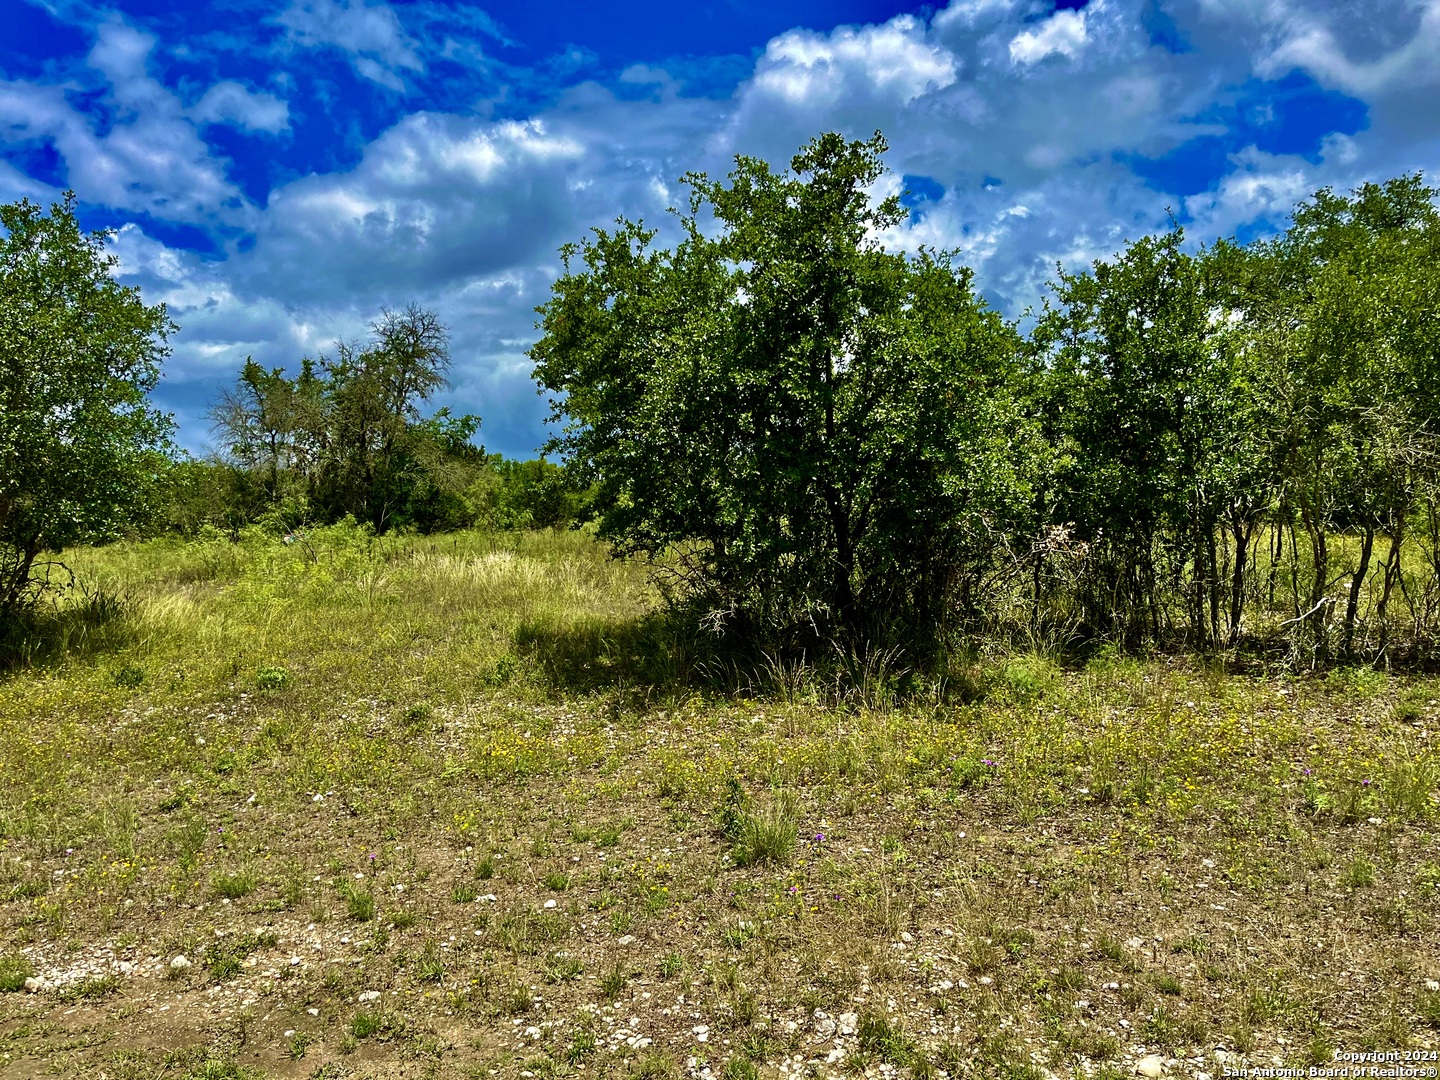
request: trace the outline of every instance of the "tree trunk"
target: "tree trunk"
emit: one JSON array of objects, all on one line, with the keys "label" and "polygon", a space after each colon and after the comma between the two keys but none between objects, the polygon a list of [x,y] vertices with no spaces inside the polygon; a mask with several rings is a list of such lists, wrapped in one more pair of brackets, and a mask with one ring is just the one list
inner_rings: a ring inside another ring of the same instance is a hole
[{"label": "tree trunk", "polygon": [[1359,562],[1356,570],[1351,576],[1351,583],[1347,600],[1342,633],[1342,656],[1347,660],[1352,659],[1354,634],[1356,625],[1360,592],[1367,574],[1373,550],[1376,529],[1373,524],[1367,524],[1363,536]]}]

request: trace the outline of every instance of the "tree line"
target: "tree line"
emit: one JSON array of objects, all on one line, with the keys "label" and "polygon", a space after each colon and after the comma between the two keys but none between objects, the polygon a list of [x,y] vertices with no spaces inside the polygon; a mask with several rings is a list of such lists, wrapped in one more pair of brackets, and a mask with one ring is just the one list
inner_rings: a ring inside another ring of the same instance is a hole
[{"label": "tree line", "polygon": [[36,597],[43,553],[152,520],[183,531],[356,519],[377,530],[564,525],[591,517],[618,554],[648,558],[668,599],[723,639],[765,649],[903,648],[917,659],[977,633],[1216,649],[1276,642],[1307,659],[1430,657],[1440,632],[1440,215],[1421,175],[1313,195],[1273,237],[1192,247],[1178,226],[1083,268],[1060,268],[1039,307],[1017,322],[992,310],[955,252],[887,250],[882,241],[907,215],[899,198],[873,199],[887,146],[880,135],[861,142],[823,134],[780,169],[742,155],[724,182],[692,172],[672,247],[641,222],[622,221],[562,250],[565,266],[540,314],[533,370],[561,432],[545,448],[562,461],[509,462],[474,445],[479,418],[428,408],[450,369],[448,334],[433,312],[416,307],[382,313],[365,343],[345,344],[289,373],[249,361],[210,411],[221,456],[187,461],[169,443],[169,422],[148,403],[173,326],[164,311],[114,283],[103,236],[80,233],[70,199],[45,214],[28,202],[2,208],[0,366],[0,609],[9,614]]},{"label": "tree line", "polygon": [[601,533],[623,552],[649,557],[672,595],[715,629],[781,649],[826,641],[926,652],[966,634],[1006,631],[1066,640],[1181,643],[1208,650],[1260,639],[1283,641],[1301,657],[1385,658],[1433,648],[1440,608],[1440,223],[1435,194],[1417,174],[1305,200],[1281,234],[1244,245],[1225,239],[1191,251],[1179,226],[1081,270],[1061,269],[1026,332],[988,307],[953,253],[888,251],[878,238],[906,216],[898,198],[871,199],[886,147],[881,135],[859,143],[829,133],[800,150],[786,172],[742,156],[725,183],[692,173],[677,245],[662,250],[643,223],[623,221],[563,250],[566,268],[541,312],[543,335],[531,354],[564,433],[551,444],[594,488]]},{"label": "tree line", "polygon": [[368,344],[337,343],[335,356],[302,360],[294,377],[247,359],[235,384],[211,406],[210,417],[221,452],[218,460],[191,464],[177,475],[171,523],[187,532],[202,524],[231,529],[257,522],[287,529],[350,518],[381,533],[399,527],[431,532],[479,526],[498,528],[565,527],[584,517],[585,497],[559,465],[544,460],[514,461],[478,448],[473,441],[481,418],[440,409],[426,415],[426,404],[445,384],[450,361],[447,331],[434,312],[413,305],[401,311],[386,311],[372,326]]}]

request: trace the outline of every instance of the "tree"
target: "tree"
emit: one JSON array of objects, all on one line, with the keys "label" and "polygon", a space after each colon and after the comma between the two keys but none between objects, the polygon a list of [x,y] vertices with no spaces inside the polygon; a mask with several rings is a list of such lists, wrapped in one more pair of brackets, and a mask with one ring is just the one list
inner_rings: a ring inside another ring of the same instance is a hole
[{"label": "tree", "polygon": [[82,233],[76,218],[73,193],[45,213],[27,200],[0,208],[0,404],[0,619],[9,620],[37,597],[47,580],[36,565],[39,555],[71,544],[114,536],[143,507],[166,462],[172,421],[149,405],[148,395],[157,383],[168,337],[175,329],[163,305],[145,306],[137,289],[120,286],[110,275],[117,259],[106,251],[107,233]]},{"label": "tree", "polygon": [[[1029,502],[1017,463],[1026,440],[1010,395],[1018,338],[974,293],[969,272],[936,252],[913,257],[884,251],[875,236],[905,218],[898,198],[872,203],[867,193],[882,173],[883,137],[855,143],[827,133],[800,150],[784,174],[756,159],[738,156],[728,185],[691,173],[689,211],[678,216],[683,239],[671,252],[652,248],[656,233],[630,221],[562,250],[567,268],[541,312],[544,335],[531,352],[539,385],[553,393],[554,417],[569,424],[553,444],[595,489],[601,532],[621,553],[677,554],[682,595],[703,603],[717,623],[729,619],[750,632],[792,640],[818,632],[863,648],[890,638],[927,641],[966,610],[995,539]],[[710,236],[701,210],[714,216]]]},{"label": "tree", "polygon": [[233,390],[225,391],[209,412],[227,460],[252,486],[261,486],[270,512],[277,511],[288,526],[315,514],[332,521],[349,514],[380,531],[406,523],[426,528],[452,526],[463,517],[463,492],[472,479],[466,461],[480,456],[470,443],[479,425],[478,416],[452,416],[446,408],[425,419],[420,408],[443,385],[450,362],[447,331],[435,313],[412,305],[400,312],[387,310],[372,326],[372,340],[366,345],[339,343],[335,358],[303,359],[297,377],[289,378],[281,368],[267,370],[248,358]]},{"label": "tree", "polygon": [[[1360,186],[1345,197],[1325,188],[1297,207],[1290,228],[1276,239],[1254,245],[1248,287],[1237,306],[1250,339],[1274,351],[1286,429],[1279,525],[1291,533],[1303,532],[1308,550],[1309,589],[1302,591],[1298,553],[1291,561],[1297,627],[1309,633],[1308,645],[1321,655],[1330,649],[1327,633],[1332,608],[1339,612],[1339,653],[1353,657],[1362,625],[1361,599],[1375,560],[1377,538],[1389,537],[1374,612],[1377,645],[1383,649],[1389,632],[1386,612],[1402,571],[1401,555],[1417,503],[1427,503],[1437,456],[1436,367],[1436,263],[1440,256],[1440,214],[1435,205],[1436,192],[1415,175]],[[1334,541],[1340,532],[1353,533],[1359,545],[1353,563]]]}]

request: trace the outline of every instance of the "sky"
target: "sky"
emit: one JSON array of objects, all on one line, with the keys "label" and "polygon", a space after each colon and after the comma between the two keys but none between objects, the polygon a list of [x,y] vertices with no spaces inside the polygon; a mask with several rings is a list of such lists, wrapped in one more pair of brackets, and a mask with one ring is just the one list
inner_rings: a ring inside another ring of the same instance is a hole
[{"label": "sky", "polygon": [[269,368],[333,353],[335,342],[362,340],[381,311],[413,303],[436,310],[451,331],[452,386],[436,403],[483,417],[478,442],[512,456],[531,457],[545,438],[546,403],[529,379],[536,314],[560,268],[557,248],[625,215],[674,235],[666,209],[683,201],[679,176],[692,169],[724,177],[738,153],[784,165],[802,144],[826,130],[861,139],[881,129],[891,145],[876,195],[902,193],[911,215],[884,243],[957,249],[990,304],[1014,319],[1038,303],[1058,263],[1075,270],[1177,220],[1194,242],[1254,238],[1282,228],[1293,205],[1324,185],[1341,190],[1421,169],[1440,184],[1440,0],[962,0],[917,6],[897,0],[727,0],[711,4],[561,0],[472,4],[438,0],[232,0],[177,5],[167,0],[0,0],[0,201],[53,202],[73,189],[85,227],[112,229],[119,277],[179,323],[156,402],[176,417],[180,445],[203,454],[211,442],[205,409],[250,355]]}]

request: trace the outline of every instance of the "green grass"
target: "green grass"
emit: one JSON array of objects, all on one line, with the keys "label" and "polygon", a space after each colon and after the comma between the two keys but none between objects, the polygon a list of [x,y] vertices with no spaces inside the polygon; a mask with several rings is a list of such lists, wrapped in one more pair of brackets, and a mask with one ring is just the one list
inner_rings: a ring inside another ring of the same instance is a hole
[{"label": "green grass", "polygon": [[12,993],[22,990],[26,981],[36,974],[33,964],[23,957],[16,955],[0,956],[0,993]]},{"label": "green grass", "polygon": [[[95,588],[124,599],[111,630],[9,671],[0,690],[0,1053],[56,1075],[125,1074],[110,1059],[133,1051],[133,1075],[186,1075],[262,1053],[299,1067],[488,1076],[532,1060],[559,1075],[683,1074],[692,1055],[718,1075],[839,1046],[855,1060],[917,1076],[1036,1076],[1029,1047],[1059,1076],[1088,1060],[1097,1075],[1129,1075],[1136,1041],[1189,1057],[1223,1044],[1261,1064],[1374,1041],[1440,1027],[1439,977],[1427,947],[1440,925],[1436,720],[1440,681],[1428,676],[1306,669],[1101,651],[1089,658],[988,647],[956,651],[928,688],[913,682],[902,657],[847,666],[775,657],[722,670],[706,643],[657,618],[644,567],[610,560],[585,533],[373,538],[342,528],[316,531],[304,549],[267,539],[126,544],[65,554]],[[215,1010],[197,1054],[164,1065],[135,1026],[164,1006]],[[24,994],[24,979],[92,965],[102,980],[82,992]],[[1289,924],[1326,948],[1306,951],[1284,934],[1235,939],[1233,926]],[[816,1010],[855,1029],[825,1039]],[[1385,992],[1351,995],[1361,973]],[[165,978],[182,952],[195,966]]]}]

